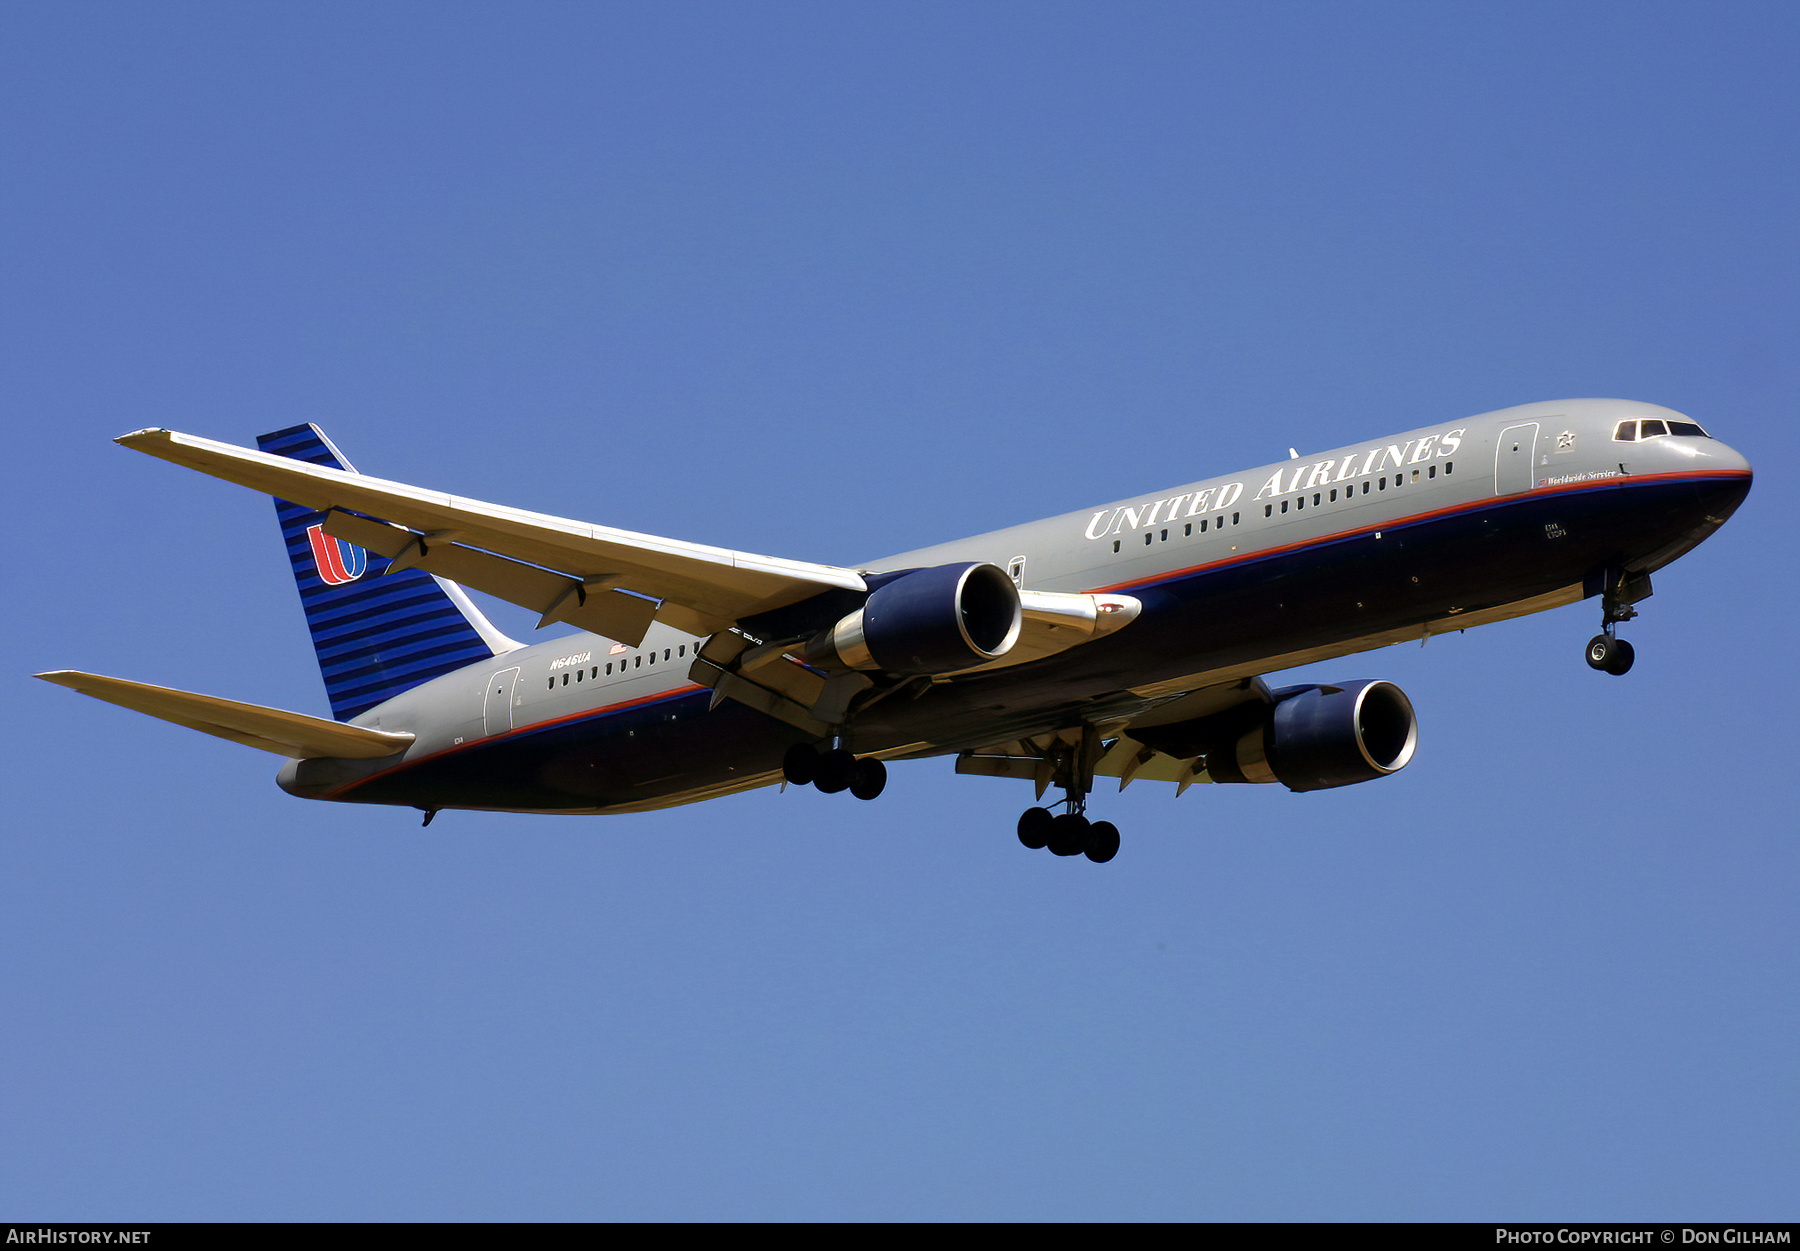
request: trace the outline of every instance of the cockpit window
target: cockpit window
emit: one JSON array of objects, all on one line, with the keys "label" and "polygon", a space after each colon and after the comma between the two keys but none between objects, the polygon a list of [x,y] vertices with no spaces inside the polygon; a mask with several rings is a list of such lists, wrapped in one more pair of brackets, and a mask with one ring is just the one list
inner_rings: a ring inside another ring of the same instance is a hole
[{"label": "cockpit window", "polygon": [[1613,440],[1627,442],[1667,435],[1705,438],[1710,437],[1704,429],[1695,423],[1687,421],[1665,421],[1657,419],[1629,420],[1618,423],[1613,434]]}]

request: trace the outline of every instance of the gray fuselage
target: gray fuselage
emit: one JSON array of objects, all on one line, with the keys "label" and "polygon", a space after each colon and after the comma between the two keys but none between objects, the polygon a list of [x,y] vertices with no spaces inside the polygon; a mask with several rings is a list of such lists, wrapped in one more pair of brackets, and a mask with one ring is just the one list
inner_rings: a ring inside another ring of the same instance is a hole
[{"label": "gray fuselage", "polygon": [[[1752,480],[1748,462],[1724,443],[1694,435],[1616,441],[1621,420],[1688,420],[1659,406],[1611,399],[1530,404],[1216,477],[867,563],[868,574],[970,561],[992,562],[1029,590],[1129,593],[1143,602],[1141,617],[1115,634],[1030,663],[923,684],[855,715],[847,729],[855,752],[892,757],[946,754],[1078,724],[1125,723],[1189,692],[1283,668],[1566,604],[1596,592],[1606,571],[1653,572],[1704,539],[1742,502]],[[293,794],[362,802],[549,812],[624,812],[678,804],[779,781],[781,752],[806,735],[783,722],[714,695],[687,677],[701,639],[657,624],[635,649],[586,633],[552,639],[440,677],[367,711],[355,723],[417,736],[401,757],[375,761],[308,760],[288,765],[279,780]]]}]

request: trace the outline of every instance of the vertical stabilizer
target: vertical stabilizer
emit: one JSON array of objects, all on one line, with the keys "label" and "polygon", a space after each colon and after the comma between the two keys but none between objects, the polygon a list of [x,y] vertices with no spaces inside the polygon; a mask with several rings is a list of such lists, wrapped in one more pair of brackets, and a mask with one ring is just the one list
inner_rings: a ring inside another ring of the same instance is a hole
[{"label": "vertical stabilizer", "polygon": [[[492,626],[459,588],[414,568],[386,575],[387,558],[324,534],[325,514],[276,498],[275,505],[334,717],[343,722],[382,702],[431,679],[519,646]],[[263,452],[355,472],[317,426],[306,424],[259,436],[258,445]]]}]

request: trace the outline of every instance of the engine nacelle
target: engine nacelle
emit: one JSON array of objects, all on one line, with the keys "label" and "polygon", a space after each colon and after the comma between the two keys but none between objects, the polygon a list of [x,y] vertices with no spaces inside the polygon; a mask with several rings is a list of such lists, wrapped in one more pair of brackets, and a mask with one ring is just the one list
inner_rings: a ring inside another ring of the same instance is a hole
[{"label": "engine nacelle", "polygon": [[1417,721],[1411,702],[1398,686],[1383,680],[1362,680],[1341,684],[1294,686],[1270,692],[1258,681],[1248,699],[1215,714],[1180,723],[1132,728],[1133,737],[1179,759],[1204,753],[1206,774],[1216,783],[1280,783],[1297,792],[1326,789],[1370,780],[1396,772],[1410,761],[1417,744]]},{"label": "engine nacelle", "polygon": [[1023,621],[1019,592],[1008,574],[990,563],[964,563],[917,570],[887,582],[871,593],[861,609],[847,616],[806,645],[807,660],[826,667],[918,675],[949,673],[1003,657],[1019,639]]}]

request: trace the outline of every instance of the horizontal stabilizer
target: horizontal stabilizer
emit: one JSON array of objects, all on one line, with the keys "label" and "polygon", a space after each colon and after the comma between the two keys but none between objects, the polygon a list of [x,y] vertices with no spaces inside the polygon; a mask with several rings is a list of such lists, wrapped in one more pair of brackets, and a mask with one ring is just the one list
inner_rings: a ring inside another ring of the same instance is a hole
[{"label": "horizontal stabilizer", "polygon": [[77,671],[54,671],[33,675],[46,681],[69,688],[89,696],[221,738],[280,755],[303,759],[316,757],[374,759],[402,751],[415,740],[411,733],[381,731],[274,708]]},{"label": "horizontal stabilizer", "polygon": [[[759,555],[652,536],[468,499],[161,429],[146,429],[119,437],[120,444],[324,513],[336,509],[378,518],[418,531],[428,549],[433,533],[453,532],[456,545],[481,549],[562,574],[585,590],[582,598],[628,620],[633,608],[607,599],[615,590],[662,601],[654,616],[669,626],[695,634],[711,634],[743,618],[795,603],[832,589],[867,590],[864,580],[855,570]],[[552,619],[575,619],[552,612]]]}]

